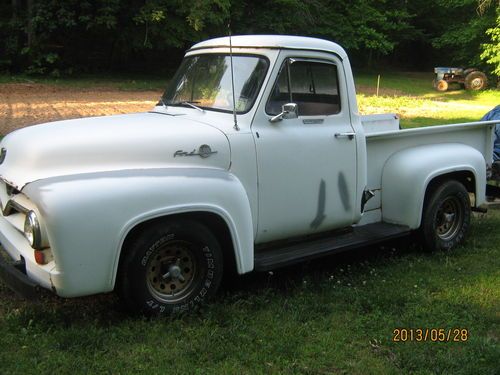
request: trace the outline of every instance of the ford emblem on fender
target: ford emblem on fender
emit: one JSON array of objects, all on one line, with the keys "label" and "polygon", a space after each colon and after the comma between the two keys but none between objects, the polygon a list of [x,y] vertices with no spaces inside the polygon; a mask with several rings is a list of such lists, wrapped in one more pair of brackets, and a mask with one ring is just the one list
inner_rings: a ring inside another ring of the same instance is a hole
[{"label": "ford emblem on fender", "polygon": [[205,144],[201,145],[199,148],[198,154],[199,152],[200,157],[205,158],[209,157],[211,155],[217,153],[217,151],[212,151],[210,146]]},{"label": "ford emblem on fender", "polygon": [[1,165],[4,161],[6,156],[7,150],[5,148],[1,148],[0,155],[0,163]]},{"label": "ford emblem on fender", "polygon": [[199,156],[202,158],[206,158],[212,155],[217,153],[217,151],[212,151],[211,147],[208,145],[204,144],[199,147],[198,151],[194,150],[190,152],[187,152],[182,150],[178,150],[174,153],[173,157],[182,156]]}]

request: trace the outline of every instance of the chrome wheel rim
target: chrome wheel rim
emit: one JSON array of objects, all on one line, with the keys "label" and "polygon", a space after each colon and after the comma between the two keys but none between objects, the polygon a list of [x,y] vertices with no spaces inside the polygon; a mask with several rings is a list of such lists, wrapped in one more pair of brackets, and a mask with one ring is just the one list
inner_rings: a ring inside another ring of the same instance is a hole
[{"label": "chrome wheel rim", "polygon": [[460,201],[457,197],[449,197],[445,199],[438,209],[436,217],[436,223],[435,227],[437,236],[441,239],[446,241],[451,239],[455,237],[460,230],[464,215]]},{"label": "chrome wheel rim", "polygon": [[146,269],[147,286],[149,291],[157,300],[167,303],[175,303],[191,294],[195,286],[194,281],[198,271],[196,265],[196,259],[193,250],[193,244],[186,241],[171,241],[161,246],[148,261]]},{"label": "chrome wheel rim", "polygon": [[480,78],[476,78],[471,81],[471,86],[473,89],[477,89],[481,87],[483,83],[483,80]]}]

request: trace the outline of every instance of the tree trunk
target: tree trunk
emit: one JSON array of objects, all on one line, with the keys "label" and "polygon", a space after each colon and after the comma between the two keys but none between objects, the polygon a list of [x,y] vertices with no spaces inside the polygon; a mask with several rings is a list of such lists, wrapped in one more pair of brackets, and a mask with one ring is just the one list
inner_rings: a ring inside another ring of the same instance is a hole
[{"label": "tree trunk", "polygon": [[11,0],[12,13],[11,17],[12,23],[15,23],[17,20],[18,4],[18,0]]},{"label": "tree trunk", "polygon": [[27,22],[27,45],[29,49],[32,46],[34,38],[33,23],[32,18],[33,20],[33,4],[34,0],[27,0],[27,17],[28,15]]}]

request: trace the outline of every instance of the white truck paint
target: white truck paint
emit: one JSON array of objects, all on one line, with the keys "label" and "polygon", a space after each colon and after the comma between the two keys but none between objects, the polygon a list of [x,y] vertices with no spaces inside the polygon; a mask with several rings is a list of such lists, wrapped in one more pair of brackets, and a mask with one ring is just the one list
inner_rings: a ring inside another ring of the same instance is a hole
[{"label": "white truck paint", "polygon": [[[158,105],[147,113],[62,121],[25,128],[7,135],[2,141],[0,201],[3,213],[0,217],[0,241],[11,259],[22,262],[27,279],[66,298],[113,291],[127,238],[135,228],[156,218],[174,218],[183,213],[208,213],[227,225],[228,251],[234,254],[236,271],[241,274],[254,270],[255,249],[287,238],[326,233],[341,228],[360,227],[379,222],[394,224],[416,231],[421,225],[426,194],[430,182],[445,175],[463,182],[475,197],[473,205],[478,208],[484,201],[487,168],[491,165],[493,122],[438,126],[400,131],[396,115],[359,116],[351,67],[345,51],[335,43],[319,39],[285,36],[234,36],[232,41],[234,57],[257,56],[268,63],[253,104],[248,110],[237,115],[238,129],[234,125],[232,111],[182,105]],[[300,115],[296,117],[272,123],[266,106],[276,91],[275,84],[283,67],[298,61],[310,69],[336,69],[335,89],[328,94],[335,99],[335,103],[318,103],[338,109],[332,114]],[[23,235],[27,211],[36,213],[42,233],[44,264],[37,264],[34,250]],[[226,57],[230,52],[228,38],[219,38],[196,44],[186,54],[187,59],[209,55]],[[234,72],[236,79],[243,69],[236,58]],[[369,190],[375,195],[371,200],[362,200]],[[230,97],[222,95],[221,103],[230,103]],[[249,99],[241,96],[238,103],[246,104]]]}]

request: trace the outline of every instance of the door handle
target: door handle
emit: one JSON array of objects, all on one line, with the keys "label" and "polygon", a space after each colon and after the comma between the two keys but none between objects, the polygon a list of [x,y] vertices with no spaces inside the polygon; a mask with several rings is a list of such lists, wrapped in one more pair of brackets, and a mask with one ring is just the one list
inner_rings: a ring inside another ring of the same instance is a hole
[{"label": "door handle", "polygon": [[342,133],[336,133],[334,134],[335,138],[349,138],[347,139],[352,140],[355,136],[356,134],[353,132],[346,132]]}]

